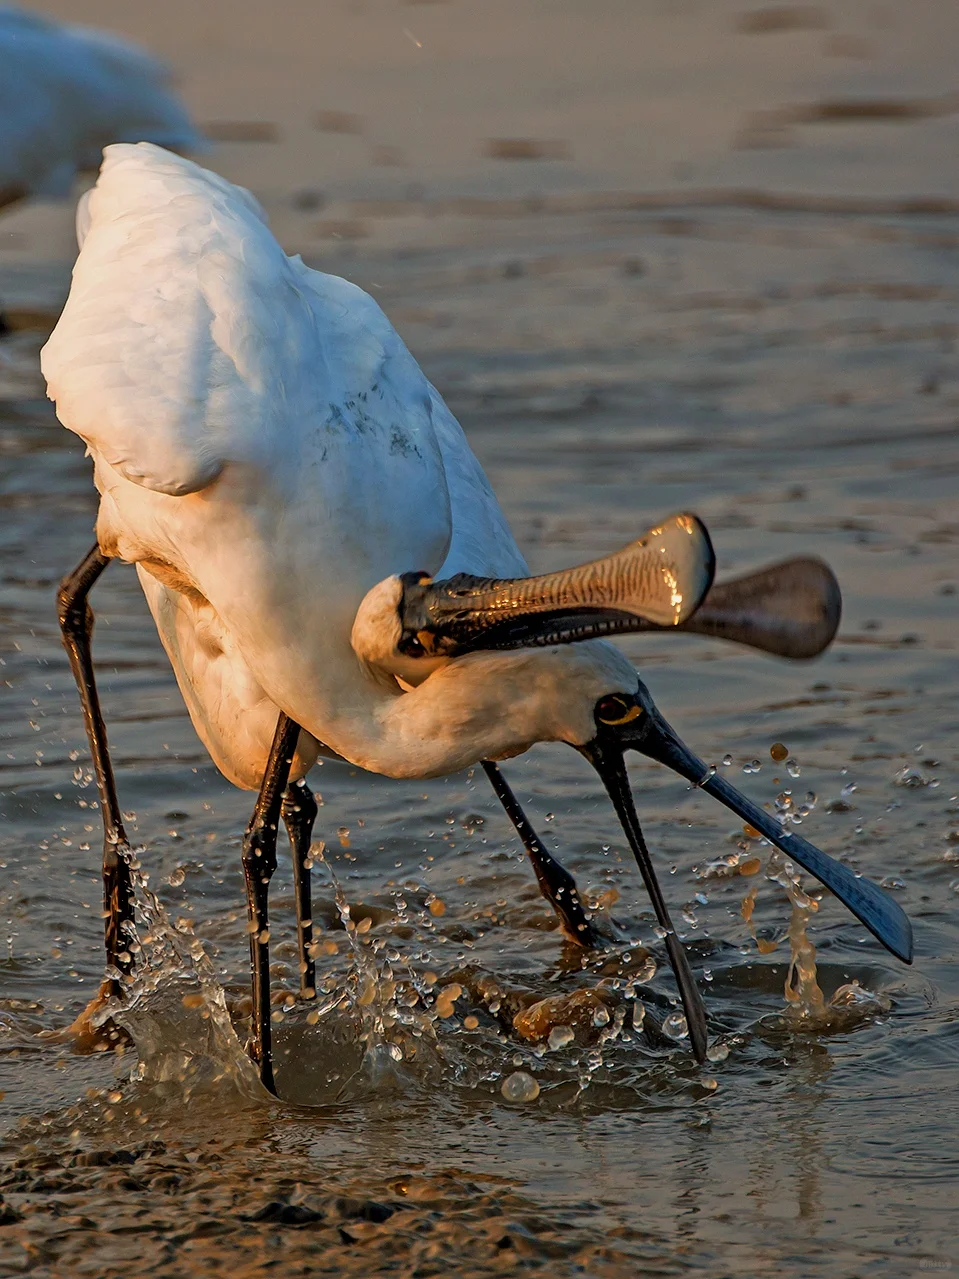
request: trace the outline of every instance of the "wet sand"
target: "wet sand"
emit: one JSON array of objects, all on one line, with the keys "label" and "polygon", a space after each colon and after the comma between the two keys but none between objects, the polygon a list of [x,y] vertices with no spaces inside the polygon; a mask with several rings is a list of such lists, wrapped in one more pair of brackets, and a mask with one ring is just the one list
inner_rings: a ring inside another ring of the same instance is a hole
[{"label": "wet sand", "polygon": [[[114,568],[96,591],[97,650],[120,787],[162,915],[141,892],[147,967],[125,1053],[79,1057],[41,1036],[75,1016],[101,977],[97,819],[80,714],[54,621],[54,584],[90,544],[95,501],[81,447],[56,424],[36,373],[37,330],[15,333],[0,364],[0,680],[6,681],[0,750],[0,904],[8,938],[0,1001],[0,1086],[4,1119],[0,1275],[500,1274],[901,1275],[953,1259],[958,1114],[954,1086],[959,808],[957,643],[959,230],[954,154],[951,6],[790,7],[611,5],[472,4],[307,6],[176,6],[152,15],[113,4],[70,5],[70,15],[138,36],[169,57],[200,120],[275,126],[276,141],[218,142],[207,162],[260,195],[286,248],[373,291],[463,422],[536,569],[600,555],[672,509],[696,509],[712,529],[721,577],[791,553],[822,554],[841,578],[846,606],[838,644],[820,661],[792,666],[688,636],[625,642],[661,708],[694,748],[764,804],[791,790],[806,836],[896,892],[916,925],[916,965],[898,966],[828,897],[809,926],[826,995],[856,980],[873,996],[826,1029],[799,1030],[784,1017],[789,905],[779,884],[737,871],[766,852],[713,802],[646,761],[632,767],[641,819],[706,995],[720,1058],[703,1072],[659,1029],[674,993],[639,877],[593,777],[571,750],[540,747],[506,771],[545,839],[575,873],[614,943],[585,967],[564,945],[482,776],[405,786],[328,764],[314,774],[327,861],[315,870],[326,996],[343,1000],[314,1026],[296,1002],[281,1025],[281,1091],[324,1108],[272,1104],[255,1091],[221,1006],[243,998],[245,931],[238,842],[251,802],[217,777],[192,732],[130,569]],[[13,308],[56,309],[70,268],[69,211],[33,205],[0,225],[0,295]],[[571,991],[601,992],[610,1018],[548,1052],[513,1029],[512,1008]],[[274,891],[277,983],[293,985],[290,865],[283,860]],[[937,104],[839,119],[789,106],[868,100]],[[494,159],[494,140],[563,144],[565,159]],[[499,1087],[518,1068],[541,1084],[536,1101],[509,1106]],[[334,905],[331,868],[368,931],[348,935]],[[641,990],[642,1030],[630,997],[647,948],[664,967]],[[739,907],[755,884],[760,954]],[[799,777],[769,757],[775,741],[787,743]],[[463,991],[442,1017],[434,993],[455,984]]]}]

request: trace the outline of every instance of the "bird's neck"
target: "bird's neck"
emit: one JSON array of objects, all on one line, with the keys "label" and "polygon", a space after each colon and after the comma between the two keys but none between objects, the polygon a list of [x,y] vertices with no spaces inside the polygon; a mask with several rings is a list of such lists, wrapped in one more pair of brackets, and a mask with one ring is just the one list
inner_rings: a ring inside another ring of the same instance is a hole
[{"label": "bird's neck", "polygon": [[351,762],[368,770],[394,777],[430,777],[452,773],[487,758],[508,758],[541,741],[587,741],[592,734],[588,702],[563,695],[582,662],[582,654],[565,649],[515,653],[476,653],[435,671],[420,685],[399,697],[380,689],[363,712],[345,717],[335,725],[337,742],[332,745]]}]

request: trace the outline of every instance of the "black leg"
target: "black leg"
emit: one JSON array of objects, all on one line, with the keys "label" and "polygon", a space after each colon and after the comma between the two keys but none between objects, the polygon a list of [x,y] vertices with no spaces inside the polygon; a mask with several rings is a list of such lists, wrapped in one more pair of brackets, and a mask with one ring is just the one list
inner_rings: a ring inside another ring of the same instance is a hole
[{"label": "black leg", "polygon": [[281,811],[290,841],[296,904],[300,990],[302,998],[312,998],[315,994],[315,966],[311,953],[312,939],[311,871],[307,863],[314,824],[318,809],[313,793],[304,780],[288,785],[283,798]]},{"label": "black leg", "polygon": [[253,1035],[250,1054],[259,1067],[261,1083],[276,1096],[272,1057],[269,957],[269,931],[268,898],[269,884],[276,867],[277,828],[280,818],[282,801],[301,728],[284,714],[280,713],[269,757],[257,801],[243,841],[243,864],[247,893],[251,956],[253,1011]]},{"label": "black leg", "polygon": [[551,856],[533,829],[515,796],[496,764],[491,761],[481,761],[496,794],[518,833],[530,859],[543,896],[549,901],[560,921],[562,929],[568,939],[585,948],[593,948],[599,944],[599,937],[585,913],[574,879],[556,859]]},{"label": "black leg", "polygon": [[[133,924],[133,896],[127,856],[131,851],[122,822],[106,733],[96,686],[91,650],[94,615],[87,601],[88,593],[109,562],[95,545],[76,569],[61,581],[57,597],[58,617],[65,646],[80,695],[86,729],[96,774],[104,832],[103,881],[106,954],[108,965],[124,974],[130,971],[132,962],[128,949],[127,926]],[[111,993],[119,993],[114,980]]]}]

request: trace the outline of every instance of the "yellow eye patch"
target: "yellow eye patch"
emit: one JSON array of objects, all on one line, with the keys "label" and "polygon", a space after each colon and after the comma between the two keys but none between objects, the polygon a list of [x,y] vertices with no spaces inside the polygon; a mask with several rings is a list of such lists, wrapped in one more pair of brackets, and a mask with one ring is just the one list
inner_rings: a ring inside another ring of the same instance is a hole
[{"label": "yellow eye patch", "polygon": [[639,705],[626,703],[622,699],[605,699],[597,711],[597,717],[602,723],[613,726],[620,725],[633,721],[643,713]]}]

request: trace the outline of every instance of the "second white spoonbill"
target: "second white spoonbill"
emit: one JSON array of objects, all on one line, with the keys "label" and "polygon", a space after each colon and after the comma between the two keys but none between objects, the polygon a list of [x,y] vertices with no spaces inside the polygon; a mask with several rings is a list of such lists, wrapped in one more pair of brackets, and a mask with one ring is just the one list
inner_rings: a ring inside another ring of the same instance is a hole
[{"label": "second white spoonbill", "polygon": [[[107,32],[79,26],[65,25],[15,8],[0,6],[0,209],[33,195],[60,197],[68,195],[77,172],[98,167],[103,147],[110,143],[148,141],[182,151],[203,151],[205,144],[172,91],[168,69],[143,49]],[[7,326],[0,314],[0,333]]]}]

